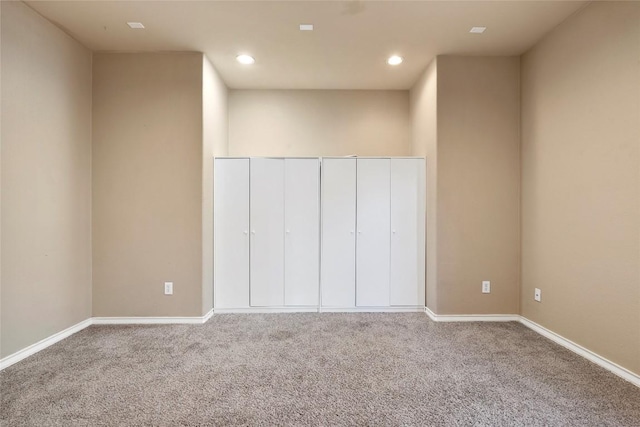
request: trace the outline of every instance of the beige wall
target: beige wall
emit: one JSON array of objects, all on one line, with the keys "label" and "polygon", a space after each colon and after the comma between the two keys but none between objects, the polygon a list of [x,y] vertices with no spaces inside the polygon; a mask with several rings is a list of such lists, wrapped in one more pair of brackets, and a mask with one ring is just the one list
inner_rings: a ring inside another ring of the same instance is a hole
[{"label": "beige wall", "polygon": [[21,2],[1,2],[2,95],[1,99],[2,179],[1,199],[2,257],[1,333],[0,357],[4,357],[90,317],[91,305],[91,53]]},{"label": "beige wall", "polygon": [[[595,2],[561,25],[521,58],[438,56],[410,91],[228,90],[207,59],[196,53],[152,54],[95,54],[93,64],[93,86],[91,53],[20,2],[2,2],[1,259],[0,358],[93,316],[200,316],[212,308],[213,248],[212,155],[253,156],[427,156],[427,305],[438,314],[520,314],[635,372],[640,372],[640,3]],[[174,281],[174,296],[163,296],[163,281]],[[480,294],[481,280],[492,280],[492,294]],[[533,287],[542,288],[543,303],[533,302]]]},{"label": "beige wall", "polygon": [[337,156],[348,155],[371,156],[406,156],[411,154],[409,103],[409,91],[313,90],[231,90],[229,96],[229,156]]},{"label": "beige wall", "polygon": [[426,234],[426,305],[433,311],[437,313],[437,259],[436,255],[437,239],[437,211],[436,207],[437,189],[437,57],[429,65],[425,71],[410,91],[411,148],[412,156],[426,157],[427,161],[426,188],[427,203]]},{"label": "beige wall", "polygon": [[[522,57],[522,234],[522,315],[595,352],[635,372],[640,374],[640,3],[628,2],[592,3],[560,26]],[[533,300],[534,287],[542,289],[542,303]]]},{"label": "beige wall", "polygon": [[[519,57],[470,57],[438,56],[437,83],[437,137],[438,141],[437,168],[437,218],[438,222],[437,259],[438,290],[437,299],[438,314],[515,314],[519,313],[520,261],[520,164]],[[482,280],[491,280],[491,294],[481,294]]]},{"label": "beige wall", "polygon": [[[203,58],[201,54],[189,53],[155,54],[122,54],[100,53],[94,55],[93,70],[93,316],[201,316],[203,308],[203,173]],[[174,295],[166,296],[162,293],[165,280],[174,282]]]},{"label": "beige wall", "polygon": [[208,59],[203,56],[202,90],[203,104],[203,144],[202,169],[203,173],[202,198],[202,226],[203,234],[202,239],[203,247],[202,251],[203,275],[202,314],[205,314],[213,308],[213,282],[214,278],[213,271],[213,156],[228,156],[228,89]]}]

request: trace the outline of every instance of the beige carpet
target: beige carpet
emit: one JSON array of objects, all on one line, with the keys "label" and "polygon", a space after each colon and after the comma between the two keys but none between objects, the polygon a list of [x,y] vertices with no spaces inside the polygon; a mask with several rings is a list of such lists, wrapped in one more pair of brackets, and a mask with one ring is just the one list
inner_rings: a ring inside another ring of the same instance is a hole
[{"label": "beige carpet", "polygon": [[268,315],[215,315],[206,325],[140,326],[93,326],[1,372],[1,426],[105,426],[310,425],[559,426],[640,426],[640,389],[515,323],[433,323],[423,314],[276,314]]}]

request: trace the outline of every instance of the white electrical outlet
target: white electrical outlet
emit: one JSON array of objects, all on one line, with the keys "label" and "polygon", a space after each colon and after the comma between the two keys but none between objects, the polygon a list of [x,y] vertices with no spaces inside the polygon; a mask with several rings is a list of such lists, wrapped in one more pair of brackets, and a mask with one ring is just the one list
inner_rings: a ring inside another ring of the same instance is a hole
[{"label": "white electrical outlet", "polygon": [[164,282],[164,294],[167,295],[173,295],[173,282]]},{"label": "white electrical outlet", "polygon": [[537,288],[535,288],[534,293],[534,297],[535,301],[541,302],[541,290]]},{"label": "white electrical outlet", "polygon": [[491,284],[490,281],[483,281],[482,284],[482,293],[490,293]]}]

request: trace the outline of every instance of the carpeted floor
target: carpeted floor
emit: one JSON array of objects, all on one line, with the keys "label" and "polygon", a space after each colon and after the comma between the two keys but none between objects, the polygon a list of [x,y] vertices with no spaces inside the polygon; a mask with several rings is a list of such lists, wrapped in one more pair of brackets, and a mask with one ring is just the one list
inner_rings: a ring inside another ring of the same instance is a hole
[{"label": "carpeted floor", "polygon": [[640,426],[640,389],[516,323],[432,323],[425,314],[324,314],[216,315],[204,325],[130,326],[93,326],[9,368],[0,373],[1,413],[1,426],[110,426],[305,425],[560,426]]}]

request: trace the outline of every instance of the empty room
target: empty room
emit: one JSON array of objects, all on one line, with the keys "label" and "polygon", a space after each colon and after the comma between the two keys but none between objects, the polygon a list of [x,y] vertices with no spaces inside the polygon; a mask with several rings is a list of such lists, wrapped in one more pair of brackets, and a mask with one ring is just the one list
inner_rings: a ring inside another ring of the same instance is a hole
[{"label": "empty room", "polygon": [[0,245],[0,426],[640,426],[640,1],[243,1],[4,1],[0,1]]}]

